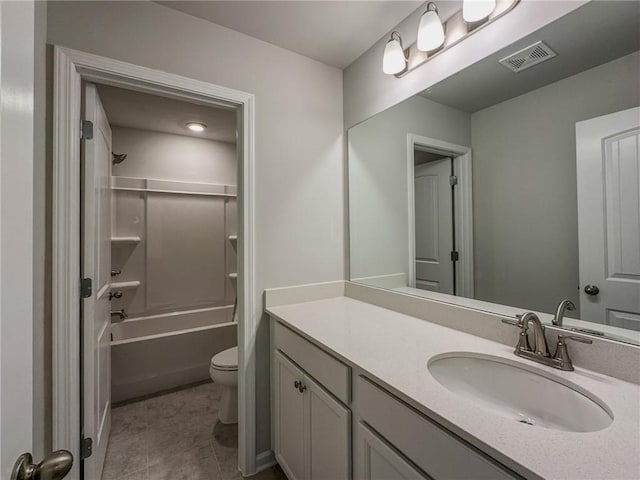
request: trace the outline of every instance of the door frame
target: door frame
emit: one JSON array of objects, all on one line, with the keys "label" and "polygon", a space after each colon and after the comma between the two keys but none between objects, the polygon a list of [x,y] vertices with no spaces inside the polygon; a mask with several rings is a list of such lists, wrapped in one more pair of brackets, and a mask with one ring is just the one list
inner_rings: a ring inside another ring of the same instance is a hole
[{"label": "door frame", "polygon": [[408,242],[408,283],[410,287],[415,287],[416,278],[415,263],[415,191],[414,149],[423,150],[428,152],[442,154],[453,159],[454,171],[458,178],[458,188],[454,189],[456,242],[454,246],[459,253],[460,258],[457,263],[456,280],[456,290],[459,296],[474,298],[473,226],[472,181],[472,161],[471,148],[408,132],[407,139]]},{"label": "door frame", "polygon": [[[255,274],[255,98],[252,94],[100,56],[54,45],[53,146],[52,294],[52,432],[54,449],[67,449],[79,460],[80,422],[80,272],[80,117],[81,82],[85,80],[183,100],[194,100],[204,105],[236,107],[242,116],[238,124],[241,141],[237,144],[239,151],[238,208],[239,214],[238,271],[239,319],[238,323],[239,427],[239,468],[245,476],[256,472],[255,340],[257,328]],[[76,461],[69,478],[79,480],[79,461]]]}]

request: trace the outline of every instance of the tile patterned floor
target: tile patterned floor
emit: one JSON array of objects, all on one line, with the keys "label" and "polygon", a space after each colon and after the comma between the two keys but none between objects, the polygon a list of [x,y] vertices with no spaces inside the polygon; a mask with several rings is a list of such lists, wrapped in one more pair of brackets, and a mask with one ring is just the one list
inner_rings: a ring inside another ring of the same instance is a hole
[{"label": "tile patterned floor", "polygon": [[[221,388],[211,382],[175,392],[114,408],[112,412],[112,427],[102,480],[238,480],[243,478],[237,468],[237,425],[229,426],[221,424],[216,417]],[[266,470],[251,478],[257,480],[286,480],[285,473],[277,466]]]}]

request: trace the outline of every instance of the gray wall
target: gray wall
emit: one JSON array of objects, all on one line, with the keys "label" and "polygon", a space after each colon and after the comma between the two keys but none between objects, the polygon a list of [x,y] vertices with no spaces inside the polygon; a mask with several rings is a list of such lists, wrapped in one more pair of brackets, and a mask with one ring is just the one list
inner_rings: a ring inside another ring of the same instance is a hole
[{"label": "gray wall", "polygon": [[468,147],[471,143],[470,120],[469,114],[429,100],[420,96],[415,96],[350,129],[348,133],[349,165],[349,194],[350,278],[359,278],[408,272],[408,243],[407,134],[412,133]]},{"label": "gray wall", "polygon": [[572,299],[578,306],[578,251],[575,128],[576,122],[640,105],[640,53],[635,53],[472,114],[471,119],[473,161],[474,228],[475,246],[475,293],[477,299],[552,313],[562,297]]},{"label": "gray wall", "polygon": [[[455,46],[447,53],[435,57],[426,64],[400,79],[382,73],[382,55],[389,36],[384,36],[366,52],[344,70],[344,127],[349,128],[366,119],[422,91],[474,63],[522,38],[577,8],[585,4],[589,0],[530,0],[521,2],[516,8],[503,18],[475,33],[472,38]],[[418,22],[425,7],[421,7],[395,28],[402,36],[405,48],[416,40]],[[451,13],[461,8],[461,1],[441,2],[438,6],[443,19],[448,18]]]},{"label": "gray wall", "polygon": [[112,127],[114,152],[128,154],[127,159],[120,164],[113,166],[112,175],[116,176],[157,179],[188,182],[198,182],[231,185],[237,185],[237,165],[236,146],[232,144],[188,136],[171,134],[124,127]]},{"label": "gray wall", "polygon": [[255,355],[257,366],[257,453],[270,449],[269,388],[269,338],[268,323],[262,312],[262,293],[265,288],[342,279],[344,275],[342,73],[337,69],[234,31],[151,2],[50,2],[48,6],[48,42],[256,94],[256,285],[258,330]]}]

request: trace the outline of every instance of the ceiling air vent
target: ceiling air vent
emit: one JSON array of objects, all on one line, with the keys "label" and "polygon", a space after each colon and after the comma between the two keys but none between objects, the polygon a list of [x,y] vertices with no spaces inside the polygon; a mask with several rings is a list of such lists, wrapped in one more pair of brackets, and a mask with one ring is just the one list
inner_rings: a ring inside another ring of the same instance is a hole
[{"label": "ceiling air vent", "polygon": [[500,60],[498,62],[510,70],[517,73],[522,71],[528,68],[550,59],[557,55],[550,47],[543,42],[539,41]]}]

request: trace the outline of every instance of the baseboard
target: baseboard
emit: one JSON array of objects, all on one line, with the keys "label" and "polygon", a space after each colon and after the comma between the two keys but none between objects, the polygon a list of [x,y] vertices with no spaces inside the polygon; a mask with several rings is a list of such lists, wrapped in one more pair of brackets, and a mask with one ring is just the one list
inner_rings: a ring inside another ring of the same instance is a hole
[{"label": "baseboard", "polygon": [[271,449],[266,451],[262,452],[256,456],[256,473],[271,467],[277,463],[275,457],[274,453]]}]

